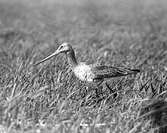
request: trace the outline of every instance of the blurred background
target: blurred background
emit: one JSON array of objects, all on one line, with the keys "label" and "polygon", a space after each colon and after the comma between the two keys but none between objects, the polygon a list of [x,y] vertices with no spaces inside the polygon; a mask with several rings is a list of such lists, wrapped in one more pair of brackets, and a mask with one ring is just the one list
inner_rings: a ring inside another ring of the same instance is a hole
[{"label": "blurred background", "polygon": [[[167,30],[167,24],[166,26],[167,18],[167,4],[166,0],[144,0],[146,1],[138,0],[104,0],[100,1],[92,0],[67,0],[69,1],[61,0],[11,0],[13,1],[5,0],[0,0],[0,33],[6,32],[6,30],[11,30],[15,31],[20,32],[28,34],[36,40],[43,41],[48,43],[53,44],[55,39],[57,39],[60,41],[70,41],[74,44],[81,43],[81,44],[90,43],[84,41],[94,39],[97,37],[101,38],[101,40],[108,40],[103,44],[107,43],[111,43],[115,33],[123,33],[124,38],[127,38],[124,36],[129,36],[130,33],[133,37],[128,37],[131,41],[134,36],[139,39],[140,38],[146,36],[151,33],[164,32]],[[1,42],[5,41],[4,40],[4,35],[1,35]],[[33,43],[29,43],[30,46]]]},{"label": "blurred background", "polygon": [[[100,1],[92,0],[71,0],[67,1],[63,0],[35,0],[31,1],[27,0],[11,0],[13,1],[5,0],[0,0],[0,28],[7,27],[19,27],[23,26],[25,28],[29,29],[33,27],[42,29],[46,26],[56,25],[60,25],[60,23],[65,26],[72,24],[74,26],[76,22],[82,21],[91,25],[96,24],[102,24],[98,26],[114,24],[123,25],[137,26],[135,25],[141,26],[140,28],[147,26],[150,20],[153,24],[157,23],[161,26],[165,26],[166,22],[167,14],[166,16],[167,8],[167,2],[164,0],[144,0],[146,1],[138,0],[104,0]],[[67,22],[64,24],[61,22]]]}]

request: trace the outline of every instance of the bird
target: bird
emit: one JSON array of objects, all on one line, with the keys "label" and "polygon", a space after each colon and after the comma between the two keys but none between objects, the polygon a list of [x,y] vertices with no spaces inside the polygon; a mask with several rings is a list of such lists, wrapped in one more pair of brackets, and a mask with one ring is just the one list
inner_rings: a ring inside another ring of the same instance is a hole
[{"label": "bird", "polygon": [[108,66],[104,65],[88,64],[85,62],[78,62],[76,58],[74,50],[71,44],[67,42],[64,42],[59,46],[57,50],[50,55],[38,62],[34,65],[37,65],[48,60],[53,57],[61,53],[64,53],[67,57],[68,63],[70,64],[70,68],[71,68],[75,76],[80,80],[85,82],[90,83],[96,84],[97,87],[103,83],[105,83],[108,89],[109,88],[111,90],[106,83],[107,80],[115,77],[128,76],[126,75],[136,74],[140,72],[140,70],[138,69],[133,69],[120,67]]}]

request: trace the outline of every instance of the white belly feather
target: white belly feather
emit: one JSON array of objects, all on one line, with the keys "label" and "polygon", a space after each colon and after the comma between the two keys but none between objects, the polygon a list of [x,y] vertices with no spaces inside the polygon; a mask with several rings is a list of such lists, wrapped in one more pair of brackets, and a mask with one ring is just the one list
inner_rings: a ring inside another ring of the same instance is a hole
[{"label": "white belly feather", "polygon": [[76,76],[77,77],[81,80],[84,81],[93,82],[94,75],[91,70],[91,67],[90,66],[85,64],[86,63],[81,63],[75,67],[73,71],[74,71],[74,73]]}]

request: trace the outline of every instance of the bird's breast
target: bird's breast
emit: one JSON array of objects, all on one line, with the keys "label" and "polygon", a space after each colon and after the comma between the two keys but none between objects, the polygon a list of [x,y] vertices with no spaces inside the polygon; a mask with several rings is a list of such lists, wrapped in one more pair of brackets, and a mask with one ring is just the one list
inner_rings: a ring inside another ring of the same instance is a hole
[{"label": "bird's breast", "polygon": [[89,82],[93,82],[94,76],[93,71],[92,73],[91,68],[89,65],[83,64],[79,64],[81,65],[76,66],[73,71],[74,71],[75,76],[80,79],[80,80]]}]

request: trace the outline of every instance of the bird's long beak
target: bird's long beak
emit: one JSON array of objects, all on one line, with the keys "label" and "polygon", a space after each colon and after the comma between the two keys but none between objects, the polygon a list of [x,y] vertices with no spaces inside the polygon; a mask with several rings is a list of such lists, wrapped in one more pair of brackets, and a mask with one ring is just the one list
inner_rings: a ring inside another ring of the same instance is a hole
[{"label": "bird's long beak", "polygon": [[57,49],[54,53],[48,56],[42,60],[36,63],[35,65],[37,65],[46,61],[47,60],[48,60],[58,54],[59,54],[59,51]]}]

